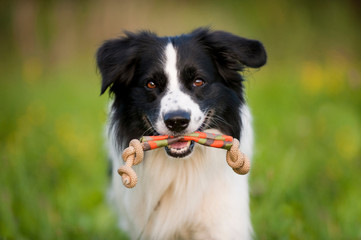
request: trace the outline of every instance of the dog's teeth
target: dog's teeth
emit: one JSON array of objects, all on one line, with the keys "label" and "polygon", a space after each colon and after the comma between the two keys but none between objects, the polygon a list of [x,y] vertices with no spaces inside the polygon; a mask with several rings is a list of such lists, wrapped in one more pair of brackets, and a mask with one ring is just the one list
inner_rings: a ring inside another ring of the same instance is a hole
[{"label": "dog's teeth", "polygon": [[191,144],[191,141],[188,141],[186,146],[182,148],[173,148],[171,147],[169,148],[172,153],[178,154],[182,154],[186,152],[186,150],[187,152]]}]

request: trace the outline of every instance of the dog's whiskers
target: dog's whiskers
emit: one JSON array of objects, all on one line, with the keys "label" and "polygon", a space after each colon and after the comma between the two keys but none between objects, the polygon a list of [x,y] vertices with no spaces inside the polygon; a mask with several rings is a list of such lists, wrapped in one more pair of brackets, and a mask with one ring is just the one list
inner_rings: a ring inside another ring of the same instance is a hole
[{"label": "dog's whiskers", "polygon": [[157,132],[154,128],[149,119],[145,116],[144,115],[142,119],[146,127],[149,127],[143,132],[142,136],[149,135],[160,135]]},{"label": "dog's whiskers", "polygon": [[230,124],[223,118],[218,115],[213,115],[212,118],[213,121],[214,119],[214,122],[217,126],[219,123],[230,126],[231,127],[233,126]]}]

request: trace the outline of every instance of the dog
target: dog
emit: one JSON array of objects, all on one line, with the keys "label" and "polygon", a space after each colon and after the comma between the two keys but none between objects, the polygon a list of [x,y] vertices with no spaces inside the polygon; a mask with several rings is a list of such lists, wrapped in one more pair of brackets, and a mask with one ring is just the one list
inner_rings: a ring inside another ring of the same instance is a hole
[{"label": "dog", "polygon": [[138,184],[132,189],[125,188],[116,170],[122,165],[121,153],[132,139],[138,139],[145,135],[169,135],[176,136],[197,131],[226,134],[239,139],[241,150],[251,158],[253,141],[252,118],[244,95],[244,80],[242,73],[248,67],[257,69],[266,63],[267,55],[261,42],[240,37],[224,31],[215,31],[208,28],[199,28],[189,33],[170,37],[160,37],[150,31],[126,32],[121,37],[105,41],[99,48],[96,55],[97,65],[101,75],[101,95],[109,89],[112,100],[109,112],[109,121],[107,126],[109,155],[112,165],[111,176],[110,197],[120,218],[119,225],[133,239],[251,239],[253,234],[249,206],[248,176],[235,174],[225,161],[225,150],[206,147],[192,142],[185,142],[173,144],[167,147],[146,152],[143,163],[133,167],[138,175]]}]

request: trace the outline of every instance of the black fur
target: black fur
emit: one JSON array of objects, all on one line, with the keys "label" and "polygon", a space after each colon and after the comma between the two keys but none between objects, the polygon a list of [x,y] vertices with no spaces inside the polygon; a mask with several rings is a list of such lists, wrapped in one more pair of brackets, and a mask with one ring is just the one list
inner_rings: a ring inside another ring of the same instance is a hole
[{"label": "black fur", "polygon": [[[124,37],[107,41],[100,47],[97,53],[97,63],[102,76],[101,95],[110,87],[110,93],[115,96],[112,108],[115,113],[112,120],[118,127],[118,137],[119,143],[148,134],[154,134],[154,129],[150,128],[158,115],[160,102],[167,84],[167,78],[164,72],[162,64],[164,48],[170,40],[178,51],[177,67],[180,71],[180,79],[183,84],[183,91],[189,94],[200,106],[202,111],[213,110],[207,127],[218,129],[225,134],[231,135],[239,139],[242,126],[238,110],[245,101],[243,94],[243,77],[238,73],[246,67],[251,67],[255,68],[263,66],[266,62],[266,51],[260,42],[239,37],[223,31],[211,31],[206,28],[200,28],[188,34],[172,37],[159,37],[151,32],[126,33]],[[195,88],[191,85],[196,77],[203,80],[207,83],[199,88]],[[157,89],[151,91],[144,86],[150,79],[158,85]]]}]

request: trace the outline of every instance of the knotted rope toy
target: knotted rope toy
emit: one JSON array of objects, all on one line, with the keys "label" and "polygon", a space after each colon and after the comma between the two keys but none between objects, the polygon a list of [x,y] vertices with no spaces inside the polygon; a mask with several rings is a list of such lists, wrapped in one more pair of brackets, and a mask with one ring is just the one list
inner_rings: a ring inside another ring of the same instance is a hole
[{"label": "knotted rope toy", "polygon": [[156,136],[144,136],[139,140],[135,139],[131,140],[128,148],[123,150],[122,157],[125,162],[125,164],[118,169],[118,173],[121,175],[123,184],[128,188],[133,188],[137,183],[137,175],[131,166],[141,163],[144,157],[144,151],[146,151],[168,146],[177,142],[182,142],[193,141],[206,146],[225,149],[227,150],[226,159],[229,166],[238,174],[244,175],[248,173],[250,169],[250,161],[244,153],[239,150],[239,141],[231,136],[210,133],[197,132],[180,136],[170,136],[166,135]]}]

